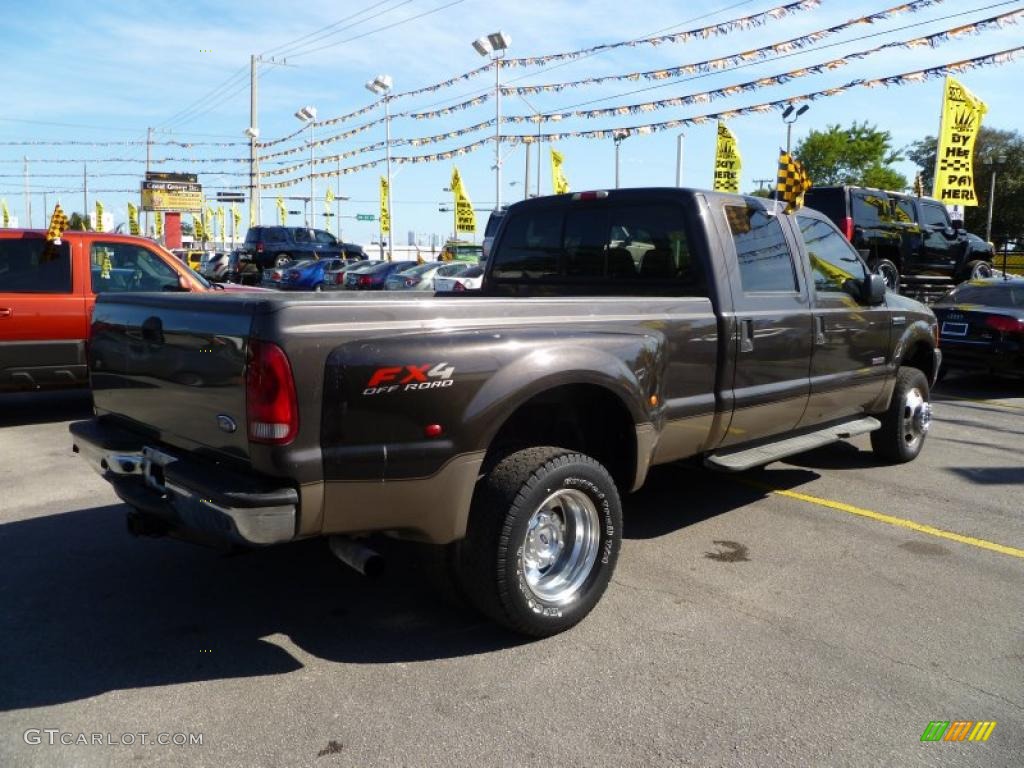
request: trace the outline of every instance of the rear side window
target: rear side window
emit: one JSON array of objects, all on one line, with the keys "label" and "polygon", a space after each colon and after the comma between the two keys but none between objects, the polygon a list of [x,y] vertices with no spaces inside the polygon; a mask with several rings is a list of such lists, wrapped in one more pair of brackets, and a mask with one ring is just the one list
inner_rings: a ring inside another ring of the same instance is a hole
[{"label": "rear side window", "polygon": [[308,243],[313,241],[310,231],[305,229],[294,229],[294,240],[298,243]]},{"label": "rear side window", "polygon": [[894,198],[894,207],[893,212],[897,220],[904,223],[914,223],[916,219],[913,202],[905,198]]},{"label": "rear side window", "polygon": [[510,214],[495,254],[491,278],[499,284],[543,282],[547,295],[705,295],[702,277],[687,236],[684,210],[677,205],[662,203],[643,205],[622,203],[572,206]]},{"label": "rear side window", "polygon": [[876,226],[884,222],[889,222],[893,218],[890,211],[890,199],[882,192],[853,192],[851,196],[852,214],[856,223],[861,226]]},{"label": "rear side window", "polygon": [[331,245],[336,245],[337,243],[335,237],[328,232],[320,230],[315,230],[315,238],[317,243]]},{"label": "rear side window", "polygon": [[762,209],[751,206],[738,206],[726,205],[725,210],[734,241],[739,268],[742,288],[746,293],[765,292],[795,292],[799,290],[792,256],[780,222],[776,216],[770,216]]},{"label": "rear side window", "polygon": [[866,274],[864,266],[856,253],[844,236],[827,223],[821,220],[798,215],[797,220],[812,269],[816,289],[820,291],[845,291],[849,280],[863,280]]},{"label": "rear side window", "polygon": [[260,241],[261,230],[252,228],[247,231],[245,242],[247,244],[256,243]]},{"label": "rear side window", "polygon": [[943,206],[931,203],[921,203],[921,224],[927,226],[934,226],[949,227],[950,223],[947,211]]},{"label": "rear side window", "polygon": [[269,229],[264,232],[264,241],[268,243],[277,243],[286,242],[286,235],[284,231],[280,229]]},{"label": "rear side window", "polygon": [[59,246],[41,238],[25,238],[21,239],[0,239],[0,293],[71,293],[72,285],[70,247],[66,240]]}]

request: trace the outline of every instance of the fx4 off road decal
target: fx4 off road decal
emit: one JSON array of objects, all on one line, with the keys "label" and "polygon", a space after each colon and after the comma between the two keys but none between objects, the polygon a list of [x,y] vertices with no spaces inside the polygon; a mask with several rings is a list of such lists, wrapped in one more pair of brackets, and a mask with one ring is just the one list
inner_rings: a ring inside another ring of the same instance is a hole
[{"label": "fx4 off road decal", "polygon": [[454,384],[453,375],[456,369],[443,362],[433,365],[429,364],[382,367],[374,371],[362,393],[365,396],[369,396],[401,391],[412,391],[450,387]]}]

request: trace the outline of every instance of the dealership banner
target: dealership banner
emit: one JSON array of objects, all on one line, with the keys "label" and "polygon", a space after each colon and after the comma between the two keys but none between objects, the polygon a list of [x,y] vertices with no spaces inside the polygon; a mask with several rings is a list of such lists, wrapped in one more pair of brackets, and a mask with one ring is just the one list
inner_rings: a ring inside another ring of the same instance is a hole
[{"label": "dealership banner", "polygon": [[978,201],[974,189],[973,160],[974,146],[987,106],[955,79],[947,76],[944,83],[933,196],[948,205],[978,206]]},{"label": "dealership banner", "polygon": [[456,232],[476,233],[476,219],[474,209],[463,184],[458,169],[453,167],[450,184],[450,188],[454,196]]},{"label": "dealership banner", "polygon": [[380,179],[380,209],[379,228],[381,233],[390,233],[389,198],[389,186],[388,181],[383,175]]},{"label": "dealership banner", "polygon": [[717,138],[713,185],[713,190],[722,192],[739,193],[740,189],[741,158],[736,138],[725,124],[719,120],[717,128]]}]

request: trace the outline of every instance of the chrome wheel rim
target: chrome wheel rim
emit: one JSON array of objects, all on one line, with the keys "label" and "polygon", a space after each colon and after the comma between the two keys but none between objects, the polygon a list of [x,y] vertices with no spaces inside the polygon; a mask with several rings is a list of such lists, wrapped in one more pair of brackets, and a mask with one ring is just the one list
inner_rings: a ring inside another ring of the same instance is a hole
[{"label": "chrome wheel rim", "polygon": [[878,267],[878,272],[883,278],[887,287],[891,290],[895,290],[898,286],[898,274],[889,264],[883,264]]},{"label": "chrome wheel rim", "polygon": [[972,271],[971,278],[988,278],[993,276],[994,274],[993,268],[987,263],[976,264]]},{"label": "chrome wheel rim", "polygon": [[600,539],[600,522],[596,506],[589,496],[575,489],[562,489],[551,494],[537,508],[530,517],[519,558],[519,571],[528,589],[535,597],[548,603],[567,604],[576,598],[592,571],[598,555]]},{"label": "chrome wheel rim", "polygon": [[930,428],[931,418],[931,405],[925,398],[921,390],[916,387],[908,390],[904,398],[901,423],[902,427],[901,435],[908,448],[912,449],[916,447],[925,436]]}]

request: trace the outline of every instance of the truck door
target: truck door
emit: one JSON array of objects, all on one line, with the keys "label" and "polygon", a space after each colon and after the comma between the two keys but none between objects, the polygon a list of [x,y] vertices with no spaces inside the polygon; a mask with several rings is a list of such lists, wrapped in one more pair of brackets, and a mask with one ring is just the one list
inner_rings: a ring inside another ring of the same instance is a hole
[{"label": "truck door", "polygon": [[953,227],[946,208],[940,203],[921,199],[920,204],[920,225],[922,233],[922,241],[915,266],[921,269],[938,269],[946,271],[954,269],[959,262],[961,254],[965,247],[965,241]]},{"label": "truck door", "polygon": [[727,328],[734,338],[733,416],[721,446],[742,443],[793,430],[803,415],[810,389],[809,371],[812,348],[812,322],[806,278],[793,259],[794,247],[777,215],[766,209],[763,202],[748,198],[746,203],[724,202],[721,209],[729,237],[723,239],[734,311],[726,316]]},{"label": "truck door", "polygon": [[805,213],[795,216],[799,239],[808,258],[814,289],[814,348],[811,363],[811,390],[807,408],[799,426],[804,427],[864,414],[880,396],[890,372],[890,316],[885,304],[870,307],[858,301],[859,285],[867,274],[867,268],[849,243],[833,225],[822,217]]},{"label": "truck door", "polygon": [[0,238],[0,388],[79,383],[85,379],[84,349],[87,327],[81,270],[72,270],[72,241],[66,237],[59,246],[47,241],[36,232]]}]

